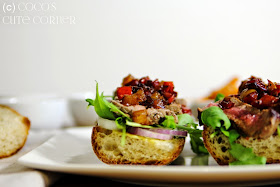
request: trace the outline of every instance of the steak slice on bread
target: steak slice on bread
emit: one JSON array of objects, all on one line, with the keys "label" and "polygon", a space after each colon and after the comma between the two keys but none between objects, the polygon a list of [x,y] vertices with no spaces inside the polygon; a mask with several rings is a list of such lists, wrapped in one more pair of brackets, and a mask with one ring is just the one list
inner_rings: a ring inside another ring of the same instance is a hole
[{"label": "steak slice on bread", "polygon": [[221,102],[222,105],[224,101],[228,102],[232,102],[233,106],[229,108],[224,108],[223,111],[238,131],[240,133],[244,136],[247,137],[251,137],[263,139],[267,138],[273,134],[276,130],[278,126],[280,123],[280,116],[278,112],[271,108],[265,109],[260,109],[256,108],[249,104],[243,102],[238,98],[234,96],[230,96],[223,99],[225,100]]},{"label": "steak slice on bread", "polygon": [[[238,94],[226,97],[201,109],[198,109],[199,114],[198,116],[200,124],[204,125],[203,138],[205,146],[214,159],[221,165],[234,164],[243,164],[280,163],[280,132],[279,128],[280,122],[279,106],[280,102],[279,98],[280,90],[280,84],[269,81],[269,84],[265,84],[261,79],[253,76],[241,83]],[[218,107],[220,111],[212,115],[206,123],[204,112],[211,108],[216,110]],[[227,118],[229,124],[227,127],[223,126]],[[251,161],[255,159],[262,162]],[[220,118],[223,115],[227,117]]]},{"label": "steak slice on bread", "polygon": [[25,117],[21,115],[14,110],[6,106],[0,105],[0,158],[8,157],[14,154],[20,150],[24,145],[26,141],[28,134],[30,126],[30,121]]}]

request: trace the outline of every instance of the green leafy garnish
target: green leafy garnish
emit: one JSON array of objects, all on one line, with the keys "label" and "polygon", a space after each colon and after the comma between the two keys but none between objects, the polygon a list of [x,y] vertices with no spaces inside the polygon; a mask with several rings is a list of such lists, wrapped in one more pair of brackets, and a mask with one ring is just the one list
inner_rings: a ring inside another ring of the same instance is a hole
[{"label": "green leafy garnish", "polygon": [[112,103],[111,103],[106,100],[106,104],[110,109],[110,111],[116,113],[117,115],[121,115],[121,116],[126,118],[131,121],[131,120],[128,114],[126,114],[123,112],[117,107]]},{"label": "green leafy garnish", "polygon": [[176,124],[173,116],[165,116],[165,120],[161,123],[161,125],[167,128],[170,128],[175,129],[175,128],[188,131],[188,133],[190,136],[190,142],[192,151],[197,154],[208,154],[208,152],[206,148],[204,146],[202,138],[202,130],[198,129],[198,125],[193,122],[193,118],[190,115],[186,114],[180,114],[182,115],[177,115],[178,119],[178,124]]},{"label": "green leafy garnish", "polygon": [[197,133],[191,133],[190,136],[190,142],[192,151],[197,154],[208,154],[208,152],[204,145],[202,138],[202,131],[200,130],[198,130]]},{"label": "green leafy garnish", "polygon": [[229,140],[230,144],[231,144],[236,141],[239,137],[240,136],[239,133],[235,130],[233,129],[229,131]]},{"label": "green leafy garnish", "polygon": [[227,131],[231,125],[231,124],[227,116],[224,114],[222,109],[216,106],[212,106],[202,112],[201,117],[202,122],[208,126],[210,126],[214,129],[219,128],[221,128],[223,125]]},{"label": "green leafy garnish", "polygon": [[115,121],[116,125],[118,129],[122,130],[121,146],[124,146],[125,145],[126,133],[126,123],[125,118],[121,117],[118,117]]},{"label": "green leafy garnish", "polygon": [[186,114],[179,114],[181,115],[177,115],[178,119],[178,126],[182,126],[190,123],[193,123],[193,119],[190,115]]},{"label": "green leafy garnish", "polygon": [[216,97],[214,101],[216,102],[224,99],[225,96],[223,94],[219,93],[216,95]]},{"label": "green leafy garnish", "polygon": [[225,136],[229,137],[229,131],[228,131],[223,127],[221,127],[220,130]]},{"label": "green leafy garnish", "polygon": [[138,124],[140,123],[133,122],[126,120],[126,125],[134,127],[148,128],[155,128],[153,126]]},{"label": "green leafy garnish", "polygon": [[90,99],[86,99],[87,102],[89,103],[88,106],[94,106],[95,110],[98,115],[99,116],[106,119],[110,119],[112,120],[116,119],[113,112],[110,109],[107,105],[107,103],[108,101],[104,98],[103,93],[100,95],[99,94],[98,87],[98,83],[96,83],[96,96],[95,100]]},{"label": "green leafy garnish", "polygon": [[231,154],[231,155],[237,160],[229,164],[232,165],[249,165],[262,164],[262,165],[266,163],[266,158],[257,156],[254,154],[252,148],[248,148],[236,143],[235,142],[240,135],[239,134],[236,130],[233,129],[229,131],[229,140],[231,148],[229,151]]},{"label": "green leafy garnish", "polygon": [[105,99],[105,96],[103,96],[103,92],[101,95],[99,95],[98,84],[96,81],[96,96],[95,100],[91,99],[86,99],[86,102],[88,102],[88,107],[93,105],[96,112],[98,115],[99,116],[106,119],[115,120],[116,118],[115,114],[118,116],[122,116],[126,118],[131,121],[131,120],[128,115],[124,113],[118,108],[116,106]]},{"label": "green leafy garnish", "polygon": [[174,129],[175,129],[177,125],[173,116],[165,116],[165,120],[161,123],[162,126],[167,128]]},{"label": "green leafy garnish", "polygon": [[219,107],[213,106],[212,106],[202,112],[201,117],[202,122],[206,125],[211,127],[216,130],[212,135],[211,133],[210,138],[212,138],[220,131],[226,136],[229,138],[230,148],[229,153],[237,160],[228,164],[231,165],[247,165],[252,164],[250,165],[262,164],[262,165],[266,163],[266,158],[264,157],[256,156],[251,148],[244,147],[244,146],[235,142],[239,137],[240,136],[238,132],[237,131],[233,129],[229,130],[231,124],[228,118]]}]

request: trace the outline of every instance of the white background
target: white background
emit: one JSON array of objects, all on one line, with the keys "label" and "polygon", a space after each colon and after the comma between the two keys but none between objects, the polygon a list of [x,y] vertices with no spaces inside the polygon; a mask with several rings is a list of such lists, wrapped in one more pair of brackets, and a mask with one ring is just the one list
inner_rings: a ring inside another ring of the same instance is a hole
[{"label": "white background", "polygon": [[[204,0],[186,1],[143,0],[139,1],[127,0],[61,0],[53,1],[1,0],[0,16],[12,15],[2,12],[2,5],[6,2],[40,2],[55,3],[56,10],[52,12],[47,12],[46,15],[61,16],[75,16],[75,24],[59,24],[55,25],[45,24],[4,24],[0,19],[0,94],[47,93],[69,94],[74,92],[93,91],[95,86],[95,79],[99,82],[102,90],[112,91],[120,84],[123,77],[130,73],[139,78],[148,75],[152,78],[158,78],[162,80],[172,80],[175,84],[175,88],[181,97],[197,97],[206,95],[212,89],[218,87],[235,75],[245,78],[254,75],[280,82],[279,70],[280,50],[280,10],[280,1],[241,0],[237,1],[208,1]],[[42,15],[42,12],[33,11],[29,12],[16,11],[13,15],[23,15],[33,16]]]}]

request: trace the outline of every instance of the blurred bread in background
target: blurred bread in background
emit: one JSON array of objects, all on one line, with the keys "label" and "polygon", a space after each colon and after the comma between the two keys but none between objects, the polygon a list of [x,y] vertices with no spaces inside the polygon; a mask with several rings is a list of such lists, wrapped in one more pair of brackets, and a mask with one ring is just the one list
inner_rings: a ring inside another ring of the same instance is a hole
[{"label": "blurred bread in background", "polygon": [[238,77],[233,77],[230,81],[221,87],[213,91],[207,96],[203,99],[210,100],[214,100],[219,93],[224,95],[225,96],[233,95],[238,93],[238,88],[240,81]]},{"label": "blurred bread in background", "polygon": [[0,105],[0,158],[8,157],[14,154],[20,150],[24,145],[26,141],[30,127],[30,123],[29,119],[21,115],[17,112],[9,107],[8,106]]},{"label": "blurred bread in background", "polygon": [[236,76],[230,79],[230,80],[220,87],[218,89],[214,90],[205,97],[201,98],[197,98],[193,100],[188,100],[188,103],[192,111],[193,116],[196,118],[198,113],[197,112],[197,108],[201,108],[205,106],[214,101],[218,93],[219,94],[223,94],[224,96],[233,95],[238,93],[238,87],[240,83],[240,81],[238,77]]}]

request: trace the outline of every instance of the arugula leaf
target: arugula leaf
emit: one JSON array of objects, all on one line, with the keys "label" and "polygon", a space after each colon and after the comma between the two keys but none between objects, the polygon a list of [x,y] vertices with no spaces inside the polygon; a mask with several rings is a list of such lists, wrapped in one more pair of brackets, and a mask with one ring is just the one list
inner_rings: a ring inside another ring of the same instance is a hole
[{"label": "arugula leaf", "polygon": [[113,112],[112,112],[108,106],[108,101],[104,98],[103,93],[100,96],[99,93],[98,88],[98,84],[96,81],[96,96],[95,100],[90,99],[86,99],[87,102],[89,103],[88,106],[94,106],[95,110],[98,115],[99,116],[103,118],[108,119],[114,120],[116,119]]},{"label": "arugula leaf", "polygon": [[201,119],[203,123],[204,124],[205,124],[212,127],[214,129],[219,128],[223,126],[224,126],[227,131],[231,125],[231,124],[227,116],[224,114],[222,109],[216,106],[212,106],[203,111],[201,115]]},{"label": "arugula leaf", "polygon": [[134,127],[148,128],[155,128],[152,126],[139,124],[139,123],[128,121],[130,120],[126,120],[126,125]]},{"label": "arugula leaf", "polygon": [[209,136],[213,138],[217,133],[219,129],[223,134],[229,138],[230,148],[229,153],[237,160],[228,164],[230,165],[236,165],[261,164],[265,164],[266,162],[266,158],[264,157],[256,156],[254,153],[252,148],[248,148],[240,144],[236,143],[235,142],[240,135],[235,129],[227,130],[230,128],[231,124],[228,118],[227,117],[219,107],[213,106],[203,111],[201,115],[202,122],[206,125],[211,127],[217,130]]},{"label": "arugula leaf", "polygon": [[190,134],[190,142],[192,151],[197,154],[208,154],[208,152],[204,145],[202,138],[202,136],[201,132],[196,134],[194,133]]},{"label": "arugula leaf", "polygon": [[220,129],[223,134],[228,137],[229,137],[230,134],[229,131],[228,131],[223,127],[220,128]]},{"label": "arugula leaf", "polygon": [[216,102],[221,100],[224,99],[225,96],[223,94],[219,93],[216,95],[216,97],[214,101]]},{"label": "arugula leaf", "polygon": [[230,144],[234,142],[236,140],[238,140],[236,139],[240,136],[238,132],[234,129],[233,129],[229,131],[229,140]]},{"label": "arugula leaf", "polygon": [[248,148],[243,146],[240,144],[235,143],[231,143],[231,149],[228,151],[232,154],[231,155],[237,160],[229,164],[232,165],[250,165],[261,164],[265,164],[266,162],[266,158],[264,157],[256,156],[254,153],[252,148]]},{"label": "arugula leaf", "polygon": [[177,115],[178,119],[178,125],[181,126],[191,123],[193,123],[193,118],[188,114],[179,114],[181,115]]},{"label": "arugula leaf", "polygon": [[118,117],[115,121],[117,128],[120,128],[118,129],[122,130],[121,146],[124,146],[125,145],[126,133],[126,123],[125,118],[121,117]]},{"label": "arugula leaf", "polygon": [[173,116],[165,116],[165,120],[161,123],[162,126],[168,128],[175,129],[177,125],[175,122],[175,120]]},{"label": "arugula leaf", "polygon": [[126,114],[123,112],[116,106],[112,103],[111,103],[106,100],[105,104],[106,102],[106,105],[111,109],[109,110],[117,114],[117,115],[121,114],[120,115],[126,118],[130,121],[132,121],[128,114]]},{"label": "arugula leaf", "polygon": [[[160,125],[164,127],[173,129],[178,128],[186,130],[190,130],[190,131],[193,129],[190,129],[190,124],[196,125],[198,124],[193,123],[193,119],[190,115],[186,114],[180,114],[182,115],[177,115],[178,119],[178,125],[175,121],[174,117],[172,116],[165,116],[165,119]],[[195,126],[194,128],[196,128]]]},{"label": "arugula leaf", "polygon": [[86,99],[86,102],[89,102],[88,107],[90,106],[94,106],[95,110],[98,115],[99,116],[106,119],[115,120],[116,118],[114,114],[119,115],[117,116],[122,116],[126,118],[131,121],[130,117],[126,114],[123,112],[113,104],[106,100],[105,96],[103,96],[103,92],[101,95],[99,95],[98,84],[96,81],[96,96],[95,100],[91,99]]},{"label": "arugula leaf", "polygon": [[240,144],[235,143],[235,140],[240,136],[238,132],[234,129],[233,129],[229,131],[229,140],[231,148],[229,151],[231,154],[231,155],[237,160],[229,164],[232,165],[238,165],[261,164],[265,164],[266,162],[266,158],[264,157],[260,157],[255,155],[252,149],[253,148],[248,148],[243,146]]},{"label": "arugula leaf", "polygon": [[177,128],[180,129],[187,130],[190,136],[190,142],[192,151],[197,154],[208,154],[208,152],[204,145],[202,138],[202,130],[198,129],[198,125],[193,122],[193,118],[190,115],[186,114],[181,114],[183,115],[178,115],[178,121]]}]

